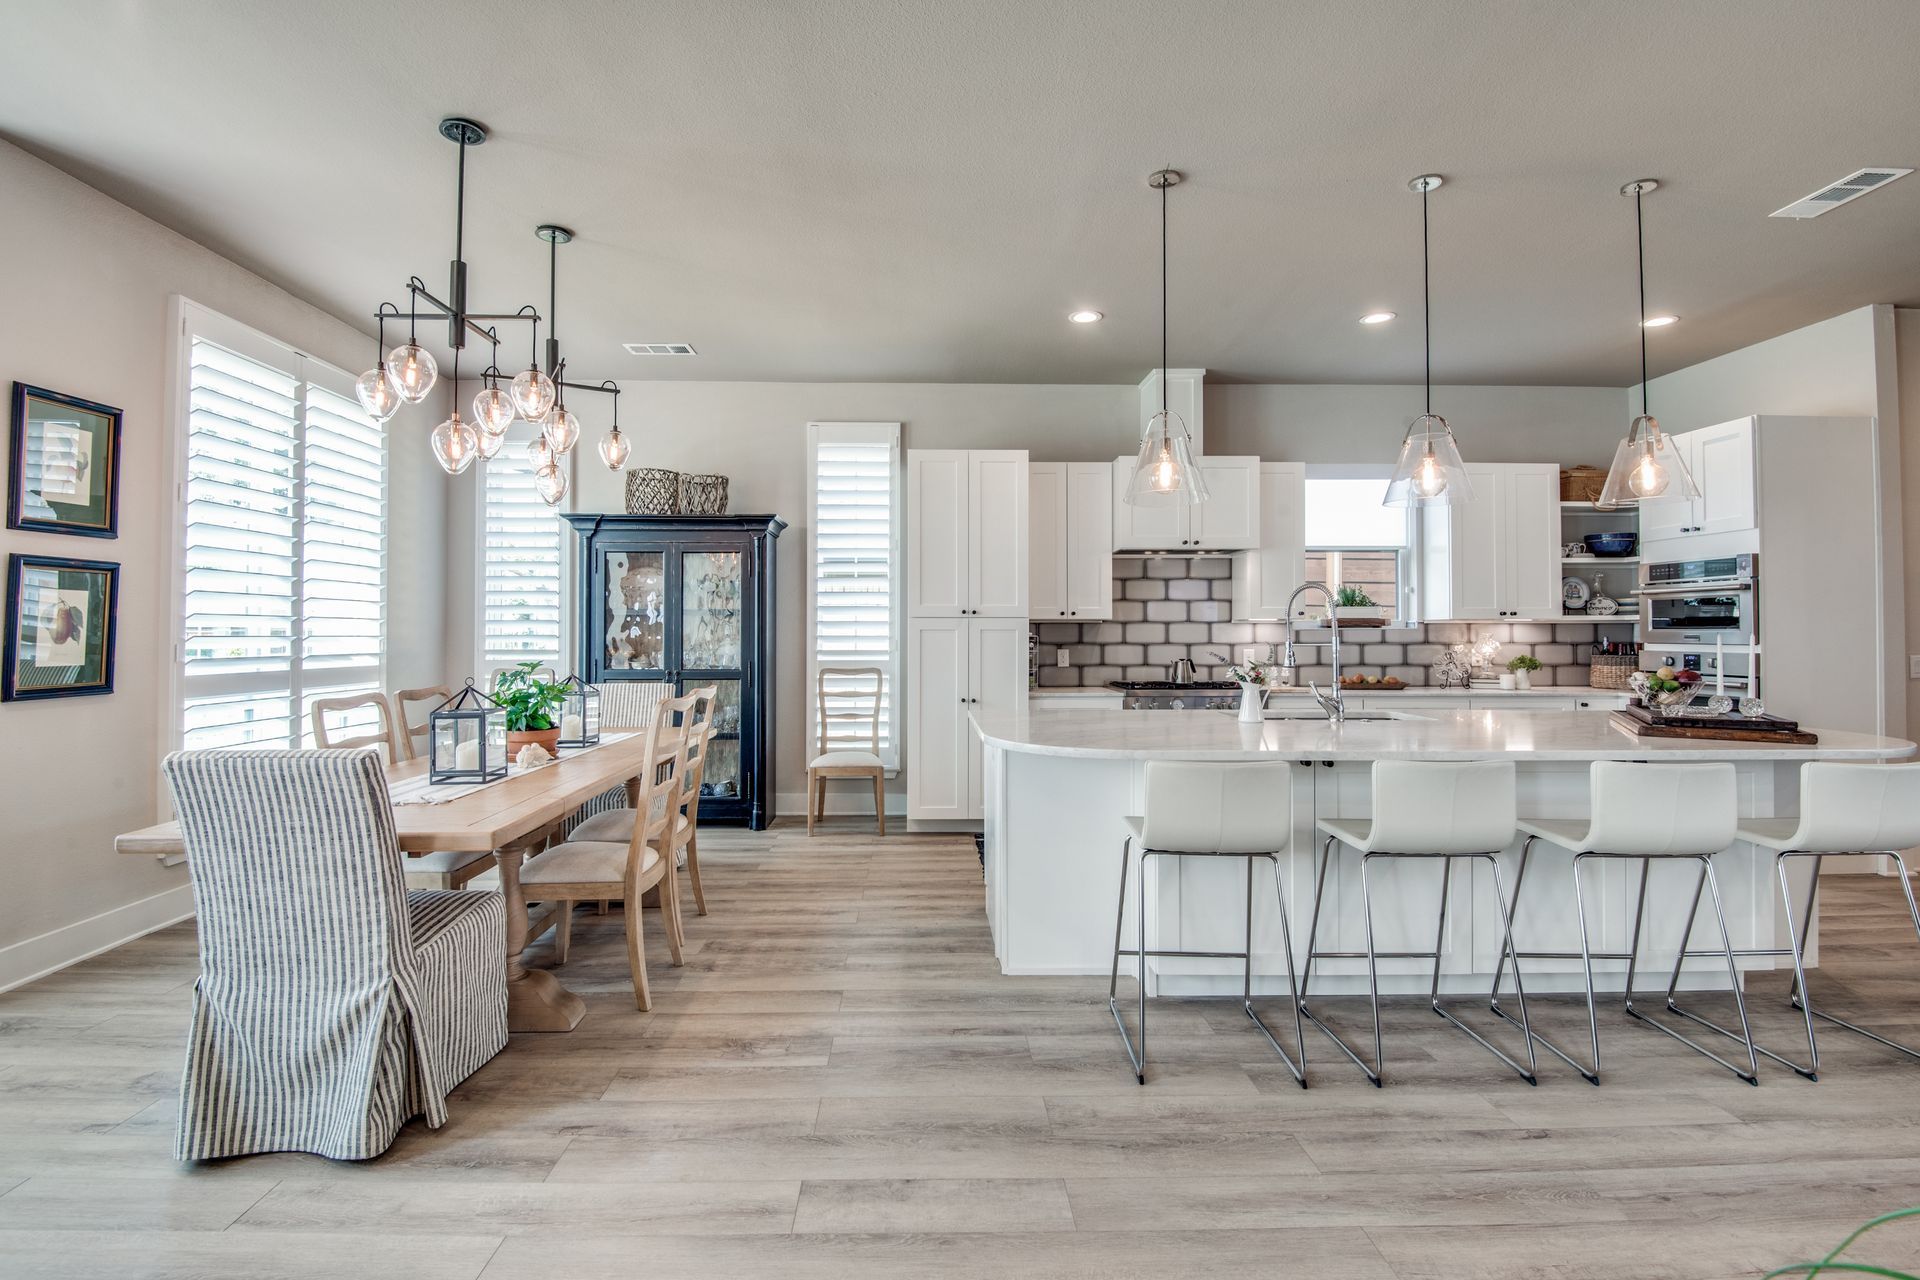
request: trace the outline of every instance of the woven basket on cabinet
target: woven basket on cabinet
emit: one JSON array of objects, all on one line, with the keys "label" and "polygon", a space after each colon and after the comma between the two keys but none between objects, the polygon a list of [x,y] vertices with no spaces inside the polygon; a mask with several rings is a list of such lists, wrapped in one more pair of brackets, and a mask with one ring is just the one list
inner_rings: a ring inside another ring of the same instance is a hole
[{"label": "woven basket on cabinet", "polygon": [[654,468],[632,468],[626,472],[626,506],[628,514],[641,515],[673,515],[681,513],[680,473],[668,469]]},{"label": "woven basket on cabinet", "polygon": [[710,516],[725,515],[728,505],[728,476],[713,474],[692,474],[685,477],[684,486],[684,514]]}]

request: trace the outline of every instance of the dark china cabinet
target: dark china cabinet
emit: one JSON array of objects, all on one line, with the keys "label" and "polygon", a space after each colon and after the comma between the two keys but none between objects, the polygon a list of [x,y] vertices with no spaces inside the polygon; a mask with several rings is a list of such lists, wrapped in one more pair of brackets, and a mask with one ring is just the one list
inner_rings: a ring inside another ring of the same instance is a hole
[{"label": "dark china cabinet", "polygon": [[576,669],[595,685],[625,680],[669,682],[678,694],[705,684],[717,685],[716,732],[703,777],[701,821],[738,822],[762,830],[773,817],[773,721],[775,661],[775,542],[786,523],[774,515],[654,516],[577,513],[564,515],[580,538],[577,564],[579,661]]}]

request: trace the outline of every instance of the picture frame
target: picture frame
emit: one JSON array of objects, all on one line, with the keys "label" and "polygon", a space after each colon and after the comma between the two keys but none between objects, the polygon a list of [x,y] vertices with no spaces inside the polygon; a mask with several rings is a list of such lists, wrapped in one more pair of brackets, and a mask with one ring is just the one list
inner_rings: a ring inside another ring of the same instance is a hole
[{"label": "picture frame", "polygon": [[7,528],[98,538],[117,538],[118,488],[122,411],[115,407],[15,381],[12,389]]},{"label": "picture frame", "polygon": [[113,693],[120,564],[14,552],[8,556],[4,640],[0,647],[0,703]]}]

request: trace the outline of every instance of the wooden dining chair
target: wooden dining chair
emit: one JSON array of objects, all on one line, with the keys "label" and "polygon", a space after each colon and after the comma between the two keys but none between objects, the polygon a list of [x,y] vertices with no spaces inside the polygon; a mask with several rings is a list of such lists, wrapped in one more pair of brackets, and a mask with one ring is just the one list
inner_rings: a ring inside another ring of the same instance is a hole
[{"label": "wooden dining chair", "polygon": [[694,698],[663,699],[649,729],[643,759],[649,762],[641,779],[625,840],[582,839],[578,828],[568,839],[530,858],[521,869],[519,879],[528,897],[556,906],[556,959],[564,964],[569,950],[575,903],[614,899],[624,903],[628,957],[637,1008],[646,1012],[652,1005],[646,971],[642,919],[644,894],[657,886],[672,964],[681,965],[683,939],[671,836],[686,755],[687,722]]},{"label": "wooden dining chair", "polygon": [[[878,753],[880,705],[884,689],[884,673],[877,667],[821,667],[817,677],[817,754],[808,764],[808,832],[811,837],[817,821],[824,820],[827,781],[836,778],[868,778],[872,782],[879,835],[885,835],[884,792],[884,766]],[[850,732],[860,722],[868,727],[866,750],[844,746]],[[829,746],[830,728],[839,730],[833,735],[842,745]]]},{"label": "wooden dining chair", "polygon": [[[383,747],[389,764],[396,764],[411,757],[410,749],[403,745],[405,740],[396,730],[392,709],[386,697],[377,691],[360,694],[318,699],[311,704],[310,717],[316,745],[323,749],[341,749],[377,746]],[[356,712],[373,707],[379,726],[376,732],[352,734],[353,725],[341,725],[338,734],[329,729],[327,715]]]},{"label": "wooden dining chair", "polygon": [[[376,691],[371,693],[316,700],[312,705],[311,716],[316,744],[324,749],[384,746],[390,766],[413,758],[404,716],[397,720],[386,697]],[[492,854],[478,851],[435,851],[407,857],[405,866],[408,888],[416,890],[457,890],[492,868]],[[381,728],[377,733],[335,737],[328,729],[327,714],[356,711],[371,706],[376,708]],[[400,700],[426,691],[408,690],[395,695]]]},{"label": "wooden dining chair", "polygon": [[[406,759],[419,758],[425,754],[426,740],[431,729],[429,718],[431,707],[436,707],[452,696],[452,690],[444,685],[400,690],[394,692],[392,700],[398,734]],[[414,725],[409,716],[409,704],[429,704],[429,710],[421,715],[418,723]],[[414,739],[422,740],[419,748],[414,745]]]}]

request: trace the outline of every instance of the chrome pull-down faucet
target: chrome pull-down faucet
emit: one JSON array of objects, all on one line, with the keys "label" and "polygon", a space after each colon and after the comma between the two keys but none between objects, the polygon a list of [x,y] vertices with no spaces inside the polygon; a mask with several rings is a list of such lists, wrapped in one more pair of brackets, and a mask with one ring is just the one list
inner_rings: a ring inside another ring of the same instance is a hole
[{"label": "chrome pull-down faucet", "polygon": [[[1341,668],[1340,635],[1335,614],[1335,596],[1325,584],[1314,580],[1300,584],[1290,596],[1285,611],[1285,622],[1288,629],[1282,669],[1297,673],[1297,664],[1294,644],[1293,605],[1303,592],[1316,589],[1326,600],[1328,625],[1331,637],[1331,657],[1333,688],[1331,694],[1323,694],[1315,684],[1309,683],[1310,691],[1331,722],[1344,722],[1345,710],[1341,687]],[[1297,675],[1292,682],[1297,684]]]}]

